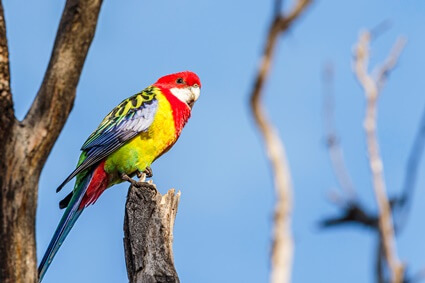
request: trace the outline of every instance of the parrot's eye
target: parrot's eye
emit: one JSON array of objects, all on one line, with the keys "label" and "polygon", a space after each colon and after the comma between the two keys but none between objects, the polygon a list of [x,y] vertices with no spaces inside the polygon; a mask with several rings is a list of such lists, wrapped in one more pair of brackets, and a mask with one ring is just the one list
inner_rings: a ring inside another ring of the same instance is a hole
[{"label": "parrot's eye", "polygon": [[177,84],[184,84],[184,82],[183,78],[178,78],[176,81]]}]

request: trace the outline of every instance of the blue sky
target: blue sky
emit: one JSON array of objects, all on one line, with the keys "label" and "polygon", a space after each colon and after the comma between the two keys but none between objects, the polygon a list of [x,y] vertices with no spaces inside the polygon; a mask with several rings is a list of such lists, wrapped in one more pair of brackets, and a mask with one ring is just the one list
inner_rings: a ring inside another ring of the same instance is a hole
[{"label": "blue sky", "polygon": [[[105,1],[102,8],[97,31],[81,76],[74,108],[47,162],[40,179],[37,221],[37,253],[41,258],[62,214],[57,204],[71,187],[65,188],[63,193],[55,195],[55,189],[76,165],[81,145],[106,114],[123,99],[146,87],[162,75],[183,70],[198,72],[203,84],[201,97],[194,109],[192,117],[174,148],[154,164],[154,180],[162,194],[171,187],[182,190],[182,195],[176,222],[174,248],[176,267],[182,282],[264,282],[268,281],[271,221],[274,196],[271,178],[260,140],[248,109],[248,97],[269,23],[273,1],[167,1]],[[346,1],[329,0],[315,2],[287,36],[280,40],[271,74],[265,89],[265,103],[285,143],[289,159],[294,188],[293,231],[295,246],[292,282],[373,282],[376,237],[372,232],[354,227],[324,231],[318,228],[318,220],[338,211],[326,198],[330,190],[337,188],[324,143],[322,113],[321,73],[324,63],[332,61],[335,67],[336,125],[340,134],[347,164],[361,199],[372,209],[376,209],[368,170],[362,121],[364,113],[364,97],[351,71],[352,48],[361,29],[373,27],[388,18],[393,26],[373,44],[371,65],[384,60],[398,34],[406,35],[408,43],[398,65],[384,89],[379,106],[378,130],[388,191],[393,194],[401,188],[406,160],[425,103],[423,74],[425,42],[425,5],[423,1],[368,0]],[[57,255],[45,277],[45,282],[127,282],[122,239],[124,207],[128,184],[124,184],[107,191],[95,205],[85,210]],[[39,87],[47,65],[64,1],[16,1],[4,0],[11,60],[12,86],[17,116],[23,118]],[[425,198],[423,165],[421,165],[411,217],[397,243],[400,256],[414,272],[425,266],[425,226],[422,220],[425,210],[421,203]]]}]

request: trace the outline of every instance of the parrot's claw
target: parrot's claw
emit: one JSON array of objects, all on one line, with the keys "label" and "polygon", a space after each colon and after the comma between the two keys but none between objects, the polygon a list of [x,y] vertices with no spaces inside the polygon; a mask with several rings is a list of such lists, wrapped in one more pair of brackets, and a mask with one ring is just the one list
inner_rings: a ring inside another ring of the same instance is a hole
[{"label": "parrot's claw", "polygon": [[139,188],[145,188],[150,189],[156,196],[157,192],[156,186],[157,185],[153,184],[152,180],[147,181],[144,181],[145,177],[145,173],[143,173],[137,172],[137,175],[141,174],[141,176],[139,176],[143,179],[141,181],[137,181],[128,176],[127,174],[123,173],[120,176],[122,180],[130,182],[132,185],[133,186]]},{"label": "parrot's claw", "polygon": [[146,167],[143,173],[145,173],[147,178],[149,178],[153,177],[153,173],[152,168],[148,166],[149,167]]},{"label": "parrot's claw", "polygon": [[145,179],[146,177],[146,176],[143,172],[137,171],[136,170],[136,174],[139,179],[143,179],[141,178]]},{"label": "parrot's claw", "polygon": [[149,178],[153,177],[153,172],[151,168],[151,167],[147,166],[149,167],[146,167],[144,171],[140,172],[142,171],[136,171],[137,176],[138,178],[142,178],[144,176],[145,178]]}]

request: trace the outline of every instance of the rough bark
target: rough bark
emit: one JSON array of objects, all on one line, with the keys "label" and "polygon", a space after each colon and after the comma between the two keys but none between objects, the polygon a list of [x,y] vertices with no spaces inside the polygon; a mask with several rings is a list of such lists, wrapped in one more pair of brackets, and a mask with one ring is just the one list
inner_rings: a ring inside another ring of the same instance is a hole
[{"label": "rough bark", "polygon": [[12,95],[10,91],[10,79],[6,31],[2,5],[0,1],[0,240],[0,283],[37,282],[35,238],[35,219],[39,176],[46,160],[65,123],[74,102],[77,85],[89,47],[93,38],[102,1],[98,0],[83,1],[77,0],[66,1],[49,64],[43,82],[29,111],[23,121],[17,121],[14,115]]},{"label": "rough bark", "polygon": [[172,248],[174,223],[180,198],[180,191],[176,195],[174,189],[169,190],[164,196],[145,188],[138,188],[130,187],[127,199],[124,224],[124,244],[129,282],[134,283],[175,282],[180,282],[176,271],[174,265],[173,253]]}]

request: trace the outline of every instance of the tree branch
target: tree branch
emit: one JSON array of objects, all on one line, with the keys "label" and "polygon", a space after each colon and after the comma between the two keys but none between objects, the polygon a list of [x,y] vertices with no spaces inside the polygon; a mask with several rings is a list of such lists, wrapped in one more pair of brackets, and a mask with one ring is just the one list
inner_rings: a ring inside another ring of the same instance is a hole
[{"label": "tree branch", "polygon": [[334,117],[334,98],[333,83],[334,73],[333,68],[329,63],[323,71],[323,84],[324,88],[323,95],[323,113],[326,135],[326,142],[333,170],[339,185],[342,190],[347,194],[349,199],[352,200],[356,197],[356,192],[351,177],[345,164],[343,150],[340,144],[338,135],[335,128]]},{"label": "tree branch", "polygon": [[391,71],[395,68],[402,51],[407,42],[407,39],[403,37],[399,37],[393,47],[389,55],[381,67],[377,69],[376,73],[377,73],[375,80],[378,87],[378,94],[382,89]]},{"label": "tree branch", "polygon": [[338,216],[327,217],[320,222],[320,224],[323,228],[327,228],[339,226],[349,224],[356,224],[364,226],[362,227],[370,228],[377,231],[378,223],[377,216],[367,211],[360,202],[353,200],[342,203],[341,211]]},{"label": "tree branch", "polygon": [[79,77],[90,45],[93,38],[102,0],[68,0],[63,11],[50,61],[44,79],[37,96],[23,122],[17,122],[14,116],[12,97],[10,90],[9,62],[3,8],[0,1],[0,239],[0,253],[2,257],[0,261],[0,281],[4,283],[37,282],[37,263],[35,243],[35,219],[37,203],[39,175],[48,155],[62,128],[71,110]]},{"label": "tree branch", "polygon": [[174,265],[173,253],[172,248],[174,223],[180,198],[180,191],[176,195],[174,189],[169,190],[163,197],[159,192],[155,193],[146,188],[138,188],[131,186],[128,191],[124,224],[124,244],[126,259],[127,270],[130,283],[180,282],[176,271]]},{"label": "tree branch", "polygon": [[[353,188],[343,161],[342,153],[334,126],[333,109],[333,91],[332,87],[333,73],[331,68],[327,67],[323,72],[323,77],[324,93],[323,97],[325,129],[327,133],[327,143],[334,171],[340,186],[349,197],[344,199],[338,196],[334,197],[341,209],[338,215],[326,218],[320,221],[320,225],[325,228],[334,227],[350,224],[355,224],[370,228],[377,232],[378,238],[376,258],[375,266],[377,282],[390,282],[387,270],[391,271],[384,249],[383,235],[378,222],[378,216],[365,208],[360,201],[355,198],[355,192],[352,192]],[[400,232],[405,222],[413,194],[419,162],[425,145],[425,111],[424,111],[415,140],[411,149],[406,168],[406,173],[401,194],[389,200],[389,205],[392,215],[394,228],[394,233]],[[407,40],[401,37],[394,46],[388,57],[380,68],[376,68],[372,81],[376,83],[378,95],[382,89],[387,78],[391,71],[396,65],[402,50]],[[378,37],[388,26],[388,22],[384,22],[370,32],[369,37]],[[403,282],[412,282],[418,279],[414,276],[408,276],[403,273]],[[364,65],[366,76],[368,59]]]},{"label": "tree branch", "polygon": [[56,36],[55,42],[49,64],[41,86],[35,99],[23,122],[26,127],[26,136],[30,141],[28,151],[33,164],[39,164],[39,168],[41,169],[53,145],[61,131],[72,108],[76,93],[76,89],[88,50],[94,36],[95,31],[102,0],[67,0]]},{"label": "tree branch", "polygon": [[[272,259],[271,282],[290,282],[290,278],[293,247],[292,237],[290,231],[290,217],[292,202],[292,192],[289,169],[284,147],[274,127],[268,120],[260,102],[263,86],[266,78],[269,72],[275,46],[279,34],[286,32],[294,21],[298,18],[311,2],[310,0],[300,0],[296,2],[295,6],[287,16],[281,15],[280,11],[274,11],[274,18],[270,27],[264,49],[263,55],[251,95],[251,106],[253,115],[263,137],[269,160],[272,167],[274,178],[276,194],[276,201],[274,219],[274,232],[272,248]],[[280,9],[281,3],[275,2],[275,9]]]},{"label": "tree branch", "polygon": [[[6,32],[6,27],[3,7],[2,5],[2,1],[0,0],[0,133],[5,133],[0,136],[0,142],[3,143],[4,139],[8,138],[8,134],[12,126],[15,121],[12,96],[10,86],[10,80],[9,57],[8,46]],[[1,159],[5,157],[0,156]]]},{"label": "tree branch", "polygon": [[395,242],[394,229],[390,205],[387,196],[383,172],[383,166],[379,151],[379,146],[376,131],[377,102],[380,90],[385,78],[394,66],[400,53],[401,52],[391,54],[397,57],[389,59],[382,69],[378,72],[378,76],[375,81],[368,73],[369,52],[370,32],[362,32],[355,49],[355,54],[354,69],[358,80],[364,90],[367,103],[364,124],[366,135],[369,163],[372,175],[373,185],[378,206],[379,212],[379,226],[383,249],[391,275],[391,281],[395,283],[401,283],[403,280],[404,268],[398,257]]},{"label": "tree branch", "polygon": [[423,150],[425,145],[425,108],[424,108],[421,119],[416,136],[411,149],[409,155],[406,167],[404,181],[401,194],[397,202],[395,202],[395,209],[399,213],[395,215],[398,216],[395,220],[397,230],[395,232],[400,232],[403,228],[405,224],[412,200],[417,178],[418,168],[423,154]]},{"label": "tree branch", "polygon": [[334,73],[332,65],[329,64],[324,67],[322,74],[323,94],[323,115],[326,137],[326,144],[329,154],[333,171],[339,186],[342,190],[342,197],[333,193],[332,200],[342,209],[338,215],[325,218],[319,222],[323,228],[329,228],[349,224],[354,224],[363,226],[378,231],[377,216],[367,211],[360,201],[357,198],[356,191],[345,163],[343,152],[335,126],[334,117],[334,96],[333,85]]}]

